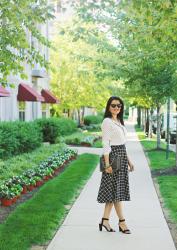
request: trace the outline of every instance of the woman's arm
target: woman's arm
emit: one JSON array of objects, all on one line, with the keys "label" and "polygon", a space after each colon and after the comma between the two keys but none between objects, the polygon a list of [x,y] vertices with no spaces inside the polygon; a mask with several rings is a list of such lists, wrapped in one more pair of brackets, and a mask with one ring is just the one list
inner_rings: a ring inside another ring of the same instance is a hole
[{"label": "woman's arm", "polygon": [[128,163],[129,171],[132,171],[130,172],[134,171],[134,166],[130,160],[128,156],[127,155]]},{"label": "woman's arm", "polygon": [[106,166],[105,171],[107,173],[112,173],[112,168],[109,161],[109,155],[104,155],[105,163]]},{"label": "woman's arm", "polygon": [[111,151],[110,143],[111,137],[111,128],[109,119],[104,119],[101,127],[102,129],[102,139],[103,147],[103,151],[106,167],[105,172],[110,173],[112,173],[112,167],[110,165],[109,158],[109,154]]}]

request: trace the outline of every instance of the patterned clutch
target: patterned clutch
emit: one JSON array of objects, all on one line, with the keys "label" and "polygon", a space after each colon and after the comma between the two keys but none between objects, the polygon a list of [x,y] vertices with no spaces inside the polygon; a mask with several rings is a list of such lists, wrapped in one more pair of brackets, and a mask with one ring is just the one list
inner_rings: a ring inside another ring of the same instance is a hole
[{"label": "patterned clutch", "polygon": [[[119,171],[121,168],[121,161],[120,157],[116,156],[115,156],[111,162],[110,164],[112,167],[113,171]],[[104,156],[103,154],[100,158],[100,171],[103,172],[105,171],[106,166]]]}]

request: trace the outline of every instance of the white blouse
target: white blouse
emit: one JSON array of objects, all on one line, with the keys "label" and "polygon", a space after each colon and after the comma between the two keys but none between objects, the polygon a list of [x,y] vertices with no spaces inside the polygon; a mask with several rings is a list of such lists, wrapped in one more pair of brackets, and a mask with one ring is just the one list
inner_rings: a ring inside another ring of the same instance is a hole
[{"label": "white blouse", "polygon": [[103,152],[103,154],[107,155],[108,154],[111,152],[111,146],[114,145],[120,145],[125,144],[127,140],[126,138],[127,134],[127,130],[126,130],[125,126],[122,125],[115,122],[110,118],[105,118],[102,123],[101,125],[102,133]]}]

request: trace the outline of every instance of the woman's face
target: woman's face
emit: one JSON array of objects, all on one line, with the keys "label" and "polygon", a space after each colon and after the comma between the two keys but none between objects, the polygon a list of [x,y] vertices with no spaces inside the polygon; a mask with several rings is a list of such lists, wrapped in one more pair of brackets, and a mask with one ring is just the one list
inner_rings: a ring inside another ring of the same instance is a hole
[{"label": "woman's face", "polygon": [[113,100],[110,105],[109,110],[111,112],[112,116],[115,115],[119,114],[119,113],[121,109],[122,105],[119,100]]}]

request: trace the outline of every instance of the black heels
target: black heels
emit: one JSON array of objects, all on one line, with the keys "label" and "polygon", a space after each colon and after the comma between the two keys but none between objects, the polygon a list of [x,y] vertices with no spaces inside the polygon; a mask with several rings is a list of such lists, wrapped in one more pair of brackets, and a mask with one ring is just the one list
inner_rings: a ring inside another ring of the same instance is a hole
[{"label": "black heels", "polygon": [[119,231],[125,234],[131,234],[131,231],[128,229],[123,230],[120,226],[120,222],[124,222],[126,220],[124,219],[120,220],[119,221]]},{"label": "black heels", "polygon": [[104,220],[110,220],[107,218],[102,218],[102,221],[99,225],[99,230],[102,231],[102,227],[103,227],[109,232],[115,232],[115,230],[111,228],[110,229],[108,228],[104,225],[103,224]]}]

